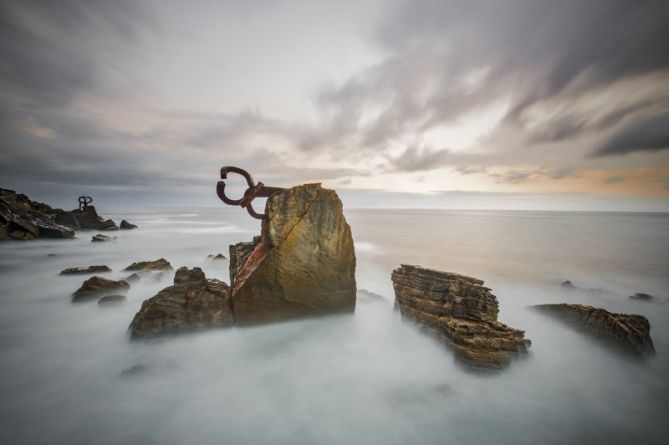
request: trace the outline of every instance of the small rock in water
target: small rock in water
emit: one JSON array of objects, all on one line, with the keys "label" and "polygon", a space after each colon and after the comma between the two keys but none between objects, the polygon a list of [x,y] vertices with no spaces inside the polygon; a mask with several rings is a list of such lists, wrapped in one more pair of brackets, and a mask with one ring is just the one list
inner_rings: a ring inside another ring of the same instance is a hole
[{"label": "small rock in water", "polygon": [[121,280],[119,281],[107,279],[95,276],[85,281],[79,289],[72,294],[72,302],[78,302],[85,301],[107,295],[111,295],[120,292],[127,291],[130,287],[128,283]]},{"label": "small rock in water", "polygon": [[123,279],[124,281],[131,282],[136,282],[140,281],[141,277],[141,276],[139,273],[135,272],[128,276]]},{"label": "small rock in water", "polygon": [[635,294],[628,297],[631,299],[633,299],[645,301],[649,301],[654,300],[654,297],[652,295],[644,293],[635,293]]},{"label": "small rock in water", "polygon": [[650,334],[650,324],[646,318],[640,315],[612,313],[600,308],[585,305],[561,303],[563,304],[540,304],[533,307],[564,322],[578,330],[641,358],[646,356],[656,354]]},{"label": "small rock in water", "polygon": [[102,221],[99,226],[98,230],[107,231],[115,231],[120,229],[118,227],[113,220],[109,219],[108,220]]},{"label": "small rock in water", "polygon": [[124,269],[126,271],[139,271],[162,270],[173,270],[171,265],[165,258],[161,258],[154,261],[142,261],[133,263],[129,266]]},{"label": "small rock in water", "polygon": [[91,240],[93,242],[107,242],[112,240],[113,239],[109,236],[101,234],[97,234],[93,236]]},{"label": "small rock in water", "polygon": [[148,339],[166,335],[216,328],[228,327],[234,324],[229,295],[229,288],[227,284],[215,279],[207,279],[201,269],[196,267],[192,269],[181,267],[176,272],[174,279],[174,285],[161,290],[158,294],[144,302],[132,321],[129,328],[131,339]]},{"label": "small rock in water", "polygon": [[571,281],[567,280],[563,282],[562,282],[560,286],[563,288],[568,289],[574,289],[575,287]]},{"label": "small rock in water", "polygon": [[215,255],[211,254],[207,256],[207,259],[214,260],[226,260],[227,258],[223,255],[220,253],[219,253]]},{"label": "small rock in water", "polygon": [[123,295],[118,294],[114,294],[112,295],[108,295],[103,297],[98,300],[98,305],[103,306],[111,306],[120,304],[126,301],[126,297]]},{"label": "small rock in water", "polygon": [[404,265],[392,272],[392,279],[396,298],[395,302],[403,316],[414,321],[442,341],[453,350],[458,360],[474,368],[500,368],[508,364],[515,355],[527,352],[530,341],[524,338],[524,331],[512,328],[498,321],[498,304],[497,299],[484,284],[481,280],[457,274],[427,269],[417,266]]},{"label": "small rock in water", "polygon": [[126,220],[122,220],[120,224],[120,229],[127,230],[129,230],[137,228],[137,225],[132,224],[130,223]]},{"label": "small rock in water", "polygon": [[111,272],[112,269],[105,265],[95,265],[85,268],[77,267],[73,268],[69,268],[61,271],[59,275],[70,275],[85,274],[100,273]]},{"label": "small rock in water", "polygon": [[148,367],[143,365],[133,365],[133,366],[122,371],[121,374],[122,377],[136,377],[144,374],[148,371]]},{"label": "small rock in water", "polygon": [[45,256],[50,257],[54,257],[58,256],[58,255],[54,253],[50,253]]},{"label": "small rock in water", "polygon": [[380,295],[363,289],[357,289],[357,302],[382,303],[390,303],[387,299]]}]

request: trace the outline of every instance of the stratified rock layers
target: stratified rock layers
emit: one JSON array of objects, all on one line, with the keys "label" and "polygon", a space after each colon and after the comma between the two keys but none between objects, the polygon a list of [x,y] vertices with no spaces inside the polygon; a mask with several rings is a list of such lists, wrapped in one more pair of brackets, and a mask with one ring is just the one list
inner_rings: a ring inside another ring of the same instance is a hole
[{"label": "stratified rock layers", "polygon": [[563,304],[545,304],[532,306],[535,308],[559,319],[580,331],[632,354],[641,357],[656,354],[650,334],[650,323],[644,316],[633,314],[626,314],[612,313],[600,308],[585,305],[561,303]]},{"label": "stratified rock layers", "polygon": [[356,285],[355,278],[355,266],[356,262],[351,231],[343,215],[342,204],[335,191],[321,188],[320,184],[307,184],[291,188],[271,196],[266,203],[267,220],[263,222],[261,237],[252,243],[240,243],[230,247],[231,300],[236,322],[243,325],[261,323],[340,312],[352,312],[355,308]]},{"label": "stratified rock layers", "polygon": [[417,266],[403,265],[391,273],[396,299],[396,305],[403,316],[414,321],[444,342],[455,352],[456,358],[470,366],[485,368],[499,368],[509,363],[512,358],[519,353],[527,351],[530,341],[524,338],[524,331],[512,328],[498,321],[498,303],[496,297],[491,293],[489,288],[483,286],[484,281],[458,274],[427,269]]},{"label": "stratified rock layers", "polygon": [[162,290],[153,297],[145,301],[128,328],[132,339],[152,338],[165,335],[182,333],[213,328],[233,326],[234,320],[229,302],[229,288],[227,284],[215,279],[206,279],[205,275],[200,268],[189,269],[181,266],[176,272],[173,285]]}]

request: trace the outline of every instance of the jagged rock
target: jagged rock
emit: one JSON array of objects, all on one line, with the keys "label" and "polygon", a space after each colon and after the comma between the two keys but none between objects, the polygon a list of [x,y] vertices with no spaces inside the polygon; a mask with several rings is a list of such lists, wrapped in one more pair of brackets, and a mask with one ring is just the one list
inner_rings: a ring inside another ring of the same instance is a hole
[{"label": "jagged rock", "polygon": [[129,223],[128,221],[124,220],[122,220],[120,224],[120,229],[127,230],[129,230],[137,228],[137,225]]},{"label": "jagged rock", "polygon": [[111,306],[120,304],[126,301],[126,295],[115,294],[113,295],[108,295],[103,297],[98,300],[98,305],[103,306]]},{"label": "jagged rock", "polygon": [[85,301],[96,298],[108,295],[112,295],[121,292],[127,291],[130,287],[128,283],[122,280],[117,281],[95,276],[83,282],[85,283],[72,295],[72,301],[75,302]]},{"label": "jagged rock", "polygon": [[91,241],[94,242],[107,242],[112,240],[112,237],[105,235],[101,234],[97,234],[93,236],[92,237]]},{"label": "jagged rock", "polygon": [[142,261],[133,263],[129,266],[124,269],[124,271],[140,271],[163,270],[173,270],[171,265],[165,258],[161,258],[154,261]]},{"label": "jagged rock", "polygon": [[230,247],[231,298],[236,322],[240,324],[251,324],[277,321],[300,317],[354,311],[356,295],[355,268],[356,262],[351,232],[343,214],[341,201],[333,190],[324,189],[318,184],[308,184],[291,188],[273,195],[267,199],[265,211],[268,217],[263,223],[261,237],[257,242],[236,244]]},{"label": "jagged rock", "polygon": [[524,331],[512,328],[498,321],[498,301],[481,280],[457,274],[427,269],[417,266],[403,265],[391,273],[396,299],[396,306],[404,317],[412,320],[445,343],[455,352],[456,358],[470,366],[480,368],[499,368],[509,363],[516,354],[526,352],[531,341],[524,338]]},{"label": "jagged rock", "polygon": [[563,282],[562,282],[560,286],[563,288],[568,289],[574,289],[575,287],[571,281],[567,280]]},{"label": "jagged rock", "polygon": [[642,357],[655,354],[654,346],[650,334],[650,324],[644,316],[633,314],[626,314],[612,313],[600,308],[585,305],[561,303],[563,304],[540,304],[533,307],[564,322],[578,330],[594,337],[621,350],[628,352],[637,357]]},{"label": "jagged rock", "polygon": [[60,275],[71,275],[84,274],[99,273],[110,272],[112,271],[108,266],[104,265],[94,265],[86,268],[82,268],[78,267],[66,269],[60,272]]},{"label": "jagged rock", "polygon": [[631,299],[646,301],[651,301],[655,299],[652,295],[644,293],[635,293],[635,294],[628,297]]},{"label": "jagged rock", "polygon": [[19,240],[28,240],[40,237],[51,238],[73,238],[75,232],[70,228],[57,223],[54,219],[56,211],[46,204],[32,201],[25,195],[6,189],[0,189],[0,240],[14,239]]},{"label": "jagged rock", "polygon": [[220,253],[219,253],[215,255],[211,254],[207,256],[207,259],[209,259],[213,261],[224,260],[228,259],[223,255]]},{"label": "jagged rock", "polygon": [[205,275],[200,268],[189,269],[181,266],[176,272],[174,279],[174,285],[161,290],[158,294],[144,302],[140,310],[135,316],[129,327],[131,339],[151,338],[171,334],[175,334],[200,330],[232,326],[235,323],[230,305],[228,284],[215,279],[206,279]]}]

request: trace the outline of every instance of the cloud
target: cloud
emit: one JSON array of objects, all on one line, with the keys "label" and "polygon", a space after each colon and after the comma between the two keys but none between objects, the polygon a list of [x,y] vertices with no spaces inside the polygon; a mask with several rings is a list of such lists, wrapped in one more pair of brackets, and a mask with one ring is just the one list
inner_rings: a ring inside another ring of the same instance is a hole
[{"label": "cloud", "polygon": [[422,171],[436,169],[446,165],[448,161],[449,151],[444,149],[432,149],[428,147],[419,148],[415,147],[408,147],[402,154],[396,157],[389,157],[389,162],[394,170],[407,172]]},{"label": "cloud", "polygon": [[624,175],[614,175],[616,176],[611,176],[605,179],[603,183],[610,184],[615,184],[624,182],[626,178],[625,177]]},{"label": "cloud", "polygon": [[592,157],[599,157],[615,155],[627,154],[640,151],[657,151],[669,149],[669,112],[661,114],[648,116],[640,116],[625,122],[592,153]]}]

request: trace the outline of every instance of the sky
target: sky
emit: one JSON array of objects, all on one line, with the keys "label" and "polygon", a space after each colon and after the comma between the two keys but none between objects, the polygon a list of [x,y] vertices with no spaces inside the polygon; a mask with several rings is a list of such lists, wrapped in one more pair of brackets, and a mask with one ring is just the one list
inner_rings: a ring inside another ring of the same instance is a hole
[{"label": "sky", "polygon": [[[126,206],[221,205],[214,191],[222,165],[240,166],[267,185],[288,186],[315,181],[337,190],[347,207],[669,211],[669,2],[640,0],[538,0],[204,1],[0,1],[0,185],[62,207],[75,207],[78,195],[92,195],[96,201]],[[241,180],[229,186],[241,193]]]}]

